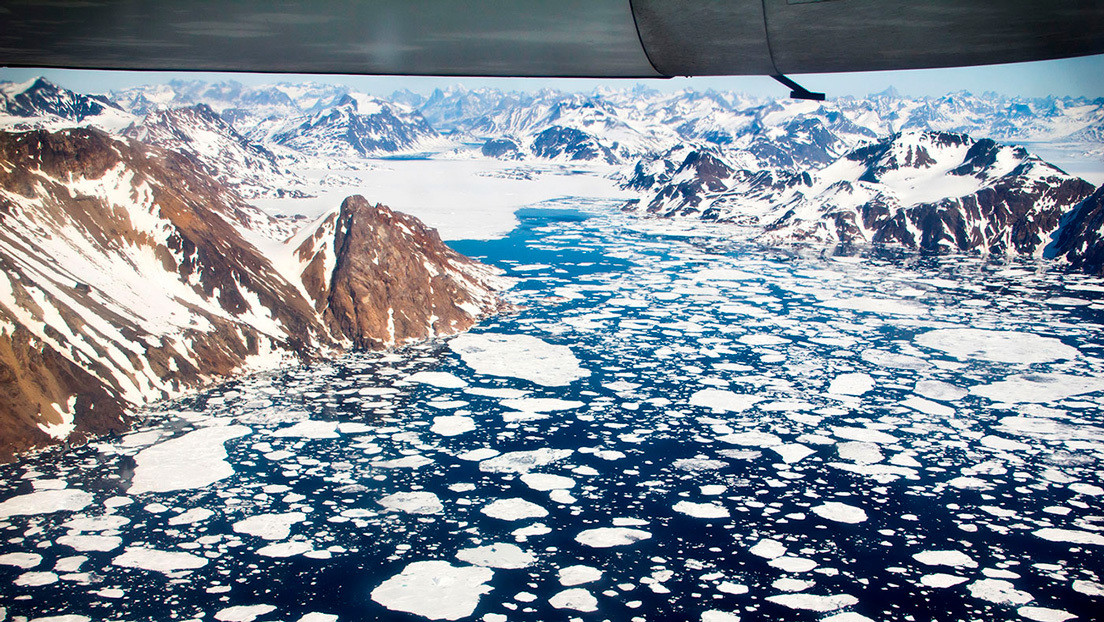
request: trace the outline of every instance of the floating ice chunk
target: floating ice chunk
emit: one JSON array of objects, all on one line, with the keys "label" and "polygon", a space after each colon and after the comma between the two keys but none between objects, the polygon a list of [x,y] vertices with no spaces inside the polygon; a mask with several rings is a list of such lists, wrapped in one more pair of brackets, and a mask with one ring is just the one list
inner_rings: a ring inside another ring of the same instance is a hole
[{"label": "floating ice chunk", "polygon": [[863,509],[839,502],[826,502],[818,506],[812,508],[812,512],[825,519],[843,523],[855,524],[863,522],[867,520],[867,514]]},{"label": "floating ice chunk", "polygon": [[858,441],[851,441],[837,444],[837,450],[840,458],[863,464],[874,464],[882,461],[884,457],[880,450],[879,446],[873,443]]},{"label": "floating ice chunk", "polygon": [[1017,613],[1022,617],[1039,622],[1063,622],[1079,617],[1066,611],[1052,608],[1031,606],[1022,606],[1017,609]]},{"label": "floating ice chunk", "polygon": [[10,498],[0,503],[0,519],[6,519],[12,516],[46,514],[65,511],[69,512],[82,510],[93,502],[93,495],[87,492],[71,489],[37,491]]},{"label": "floating ice chunk", "polygon": [[1016,403],[1040,403],[1056,401],[1083,394],[1104,391],[1104,378],[1057,373],[1015,375],[1003,380],[984,385],[978,385],[970,388],[970,393],[984,397],[996,402],[1009,404]]},{"label": "floating ice chunk", "polygon": [[772,582],[772,587],[779,590],[791,592],[800,592],[809,589],[815,585],[815,581],[790,578],[781,578]]},{"label": "floating ice chunk", "polygon": [[987,490],[992,487],[989,483],[982,479],[971,476],[960,476],[948,480],[947,484],[955,488],[971,490]]},{"label": "floating ice chunk", "polygon": [[728,390],[709,388],[697,391],[691,396],[689,401],[690,405],[708,408],[714,413],[731,412],[742,412],[750,408],[765,398],[756,395],[738,394]]},{"label": "floating ice chunk", "polygon": [[84,532],[116,530],[131,522],[130,519],[123,516],[115,515],[102,515],[104,516],[91,517],[83,516],[70,519],[64,522],[62,526],[72,531]]},{"label": "floating ice chunk", "polygon": [[1034,599],[1029,593],[1015,589],[1014,584],[1005,580],[988,578],[975,581],[967,587],[973,597],[999,604],[1024,604]]},{"label": "floating ice chunk", "polygon": [[840,595],[819,595],[799,593],[770,596],[765,599],[771,602],[793,609],[816,611],[821,613],[832,611],[851,606],[859,602],[854,596],[844,594]]},{"label": "floating ice chunk", "polygon": [[466,393],[483,396],[496,398],[507,399],[518,398],[526,396],[529,392],[524,390],[510,388],[488,387],[470,387],[464,390]]},{"label": "floating ice chunk", "polygon": [[868,617],[855,612],[843,612],[822,618],[820,622],[876,622]]},{"label": "floating ice chunk", "polygon": [[1077,592],[1090,596],[1104,596],[1104,584],[1093,581],[1083,580],[1075,580],[1072,584],[1072,589]]},{"label": "floating ice chunk", "polygon": [[82,552],[93,551],[104,552],[114,550],[122,545],[122,538],[117,536],[91,535],[68,534],[57,538],[56,542]]},{"label": "floating ice chunk", "polygon": [[407,468],[416,469],[426,465],[431,464],[433,460],[422,455],[414,454],[395,459],[378,461],[373,463],[376,466],[383,468]]},{"label": "floating ice chunk", "polygon": [[57,574],[53,572],[43,571],[34,571],[24,573],[17,577],[13,582],[15,585],[23,587],[32,587],[48,585],[58,582],[59,578]]},{"label": "floating ice chunk", "polygon": [[886,367],[890,368],[901,369],[924,370],[932,367],[932,364],[922,358],[914,356],[897,353],[893,353],[874,349],[867,349],[862,352],[861,357],[863,360],[877,367],[882,368]]},{"label": "floating ice chunk", "polygon": [[792,573],[807,572],[817,567],[818,563],[811,559],[789,556],[783,556],[772,559],[767,564],[782,571]]},{"label": "floating ice chunk", "polygon": [[123,554],[116,557],[112,560],[112,564],[120,567],[137,568],[169,574],[176,571],[196,569],[206,566],[208,562],[206,558],[184,552],[166,551],[137,546],[126,548]]},{"label": "floating ice chunk", "polygon": [[548,515],[548,510],[538,505],[520,498],[512,498],[510,499],[499,499],[484,506],[480,511],[490,517],[508,521],[514,521],[532,518],[540,518]]},{"label": "floating ice chunk", "polygon": [[1024,332],[963,328],[965,329],[936,329],[919,335],[914,339],[918,345],[944,352],[962,360],[978,359],[995,362],[1022,364],[1030,364],[1077,358],[1080,354],[1078,350],[1055,339]]},{"label": "floating ice chunk", "polygon": [[421,371],[408,376],[405,380],[412,382],[426,384],[440,388],[465,388],[469,383],[449,372],[427,371]]},{"label": "floating ice chunk", "polygon": [[256,553],[261,556],[277,558],[285,558],[307,553],[312,551],[313,547],[310,542],[295,540],[293,541],[279,542],[268,545],[257,550]]},{"label": "floating ice chunk", "polygon": [[920,583],[925,586],[936,588],[945,588],[960,584],[968,580],[963,577],[942,573],[924,574],[920,579]]},{"label": "floating ice chunk", "polygon": [[914,388],[915,393],[929,399],[941,401],[956,401],[962,399],[968,394],[968,390],[941,381],[931,380],[918,380]]},{"label": "floating ice chunk", "polygon": [[339,618],[337,615],[317,613],[316,611],[305,615],[299,618],[297,622],[338,622]]},{"label": "floating ice chunk", "polygon": [[787,547],[780,542],[772,539],[761,539],[753,546],[748,551],[754,555],[768,559],[774,559],[780,557],[785,554]]},{"label": "floating ice chunk", "polygon": [[585,405],[583,402],[575,400],[566,400],[555,398],[545,398],[523,397],[524,398],[505,399],[500,403],[504,407],[524,412],[539,413],[552,412],[576,409]]},{"label": "floating ice chunk", "polygon": [[440,416],[434,417],[430,431],[443,436],[455,436],[475,430],[476,426],[474,419],[470,417],[461,415],[453,415],[451,416]]},{"label": "floating ice chunk", "polygon": [[815,453],[816,451],[800,443],[788,443],[783,445],[773,446],[769,448],[779,455],[784,463],[790,464],[794,464]]},{"label": "floating ice chunk", "polygon": [[549,602],[554,608],[561,609],[569,609],[582,612],[592,612],[597,610],[597,600],[589,591],[583,588],[569,588],[558,593],[549,598]]},{"label": "floating ice chunk", "polygon": [[595,548],[606,548],[630,545],[640,541],[650,539],[653,534],[643,530],[619,527],[606,527],[585,530],[575,535],[575,540],[581,544]]},{"label": "floating ice chunk", "polygon": [[897,437],[891,435],[881,431],[869,428],[843,427],[833,426],[832,431],[835,436],[849,440],[862,441],[881,444],[893,444],[898,441]]},{"label": "floating ice chunk", "polygon": [[339,437],[337,429],[337,422],[331,421],[325,421],[308,420],[301,421],[290,426],[279,429],[272,433],[272,436],[279,437],[313,439],[330,439]]},{"label": "floating ice chunk", "polygon": [[831,299],[818,303],[818,306],[876,314],[915,316],[926,314],[928,310],[925,306],[914,302],[870,297],[850,297],[844,298]]},{"label": "floating ice chunk", "polygon": [[904,406],[922,413],[938,417],[948,418],[954,416],[955,409],[945,405],[918,397],[913,396],[905,399],[900,403]]},{"label": "floating ice chunk", "polygon": [[736,445],[766,448],[781,445],[783,440],[774,434],[755,431],[748,432],[744,432],[719,436],[716,440],[726,443]]},{"label": "floating ice chunk", "polygon": [[378,503],[386,508],[411,514],[438,514],[443,512],[443,506],[437,495],[431,492],[417,491],[413,492],[401,492],[388,495],[380,499]]},{"label": "floating ice chunk", "polygon": [[520,478],[524,484],[535,490],[539,491],[566,490],[575,487],[575,480],[571,478],[552,474],[534,473],[525,473]]},{"label": "floating ice chunk", "polygon": [[714,484],[712,485],[703,485],[699,487],[701,494],[707,496],[715,496],[723,494],[727,489],[727,485]]},{"label": "floating ice chunk", "polygon": [[460,356],[464,363],[480,374],[519,378],[545,386],[566,386],[576,380],[589,376],[590,372],[580,367],[578,361],[569,347],[550,344],[532,336],[488,333],[465,333],[453,338],[449,343],[449,348]]},{"label": "floating ice chunk", "polygon": [[1099,496],[1104,495],[1104,488],[1096,485],[1089,484],[1082,482],[1077,482],[1069,485],[1070,489],[1079,494],[1090,496]]},{"label": "floating ice chunk", "polygon": [[214,512],[206,508],[194,508],[173,517],[168,520],[168,524],[174,526],[194,524],[206,520],[212,516]]},{"label": "floating ice chunk", "polygon": [[90,618],[81,615],[73,614],[68,614],[64,615],[41,617],[32,619],[31,622],[90,622]]},{"label": "floating ice chunk", "polygon": [[746,594],[749,590],[748,586],[728,581],[723,581],[717,586],[717,590],[723,593],[737,595]]},{"label": "floating ice chunk", "polygon": [[247,534],[269,540],[282,540],[288,537],[292,526],[307,519],[303,512],[290,512],[288,513],[278,513],[262,514],[249,517],[233,524],[233,530],[238,533]]},{"label": "floating ice chunk", "polygon": [[752,273],[732,268],[706,268],[684,276],[688,279],[699,282],[708,281],[737,281],[763,279],[762,275]]},{"label": "floating ice chunk", "polygon": [[484,472],[501,473],[525,473],[536,467],[541,467],[565,459],[574,452],[569,449],[553,449],[543,448],[534,450],[509,452],[480,462],[479,469]]},{"label": "floating ice chunk", "polygon": [[860,396],[872,390],[874,386],[874,381],[872,377],[864,373],[849,373],[837,376],[831,381],[828,391],[830,394],[841,395]]},{"label": "floating ice chunk", "polygon": [[1104,535],[1088,531],[1054,528],[1042,528],[1033,532],[1036,536],[1050,541],[1077,544],[1086,544],[1104,546]]},{"label": "floating ice chunk", "polygon": [[734,613],[717,610],[708,610],[701,613],[701,622],[740,622],[740,617]]},{"label": "floating ice chunk", "polygon": [[994,435],[986,435],[979,440],[980,444],[988,448],[1006,451],[1017,451],[1030,449],[1031,445],[1017,441]]},{"label": "floating ice chunk", "polygon": [[715,503],[695,503],[687,501],[680,501],[674,505],[673,509],[677,512],[697,518],[709,519],[728,518],[730,515],[729,511],[722,505]]},{"label": "floating ice chunk", "polygon": [[603,575],[602,571],[594,567],[583,565],[575,565],[559,569],[558,573],[558,577],[560,584],[566,587],[591,583],[600,580]]},{"label": "floating ice chunk", "polygon": [[962,568],[976,568],[978,564],[969,556],[962,552],[955,550],[927,550],[913,555],[912,557],[917,561],[926,565],[941,565]]},{"label": "floating ice chunk", "polygon": [[220,610],[214,614],[214,618],[222,622],[252,622],[258,618],[276,610],[275,606],[264,604],[258,605],[248,605],[234,606]]},{"label": "floating ice chunk", "polygon": [[534,537],[544,535],[551,533],[551,529],[542,523],[534,523],[534,524],[516,529],[511,532],[517,541],[524,542],[530,537]]},{"label": "floating ice chunk", "polygon": [[518,569],[528,567],[536,562],[536,557],[513,544],[498,543],[490,545],[460,550],[455,556],[462,561],[475,565],[503,569]]},{"label": "floating ice chunk", "polygon": [[203,428],[144,449],[135,456],[136,465],[129,493],[134,494],[149,492],[165,492],[203,488],[234,474],[234,469],[226,460],[225,442],[249,434],[250,428],[238,425]]},{"label": "floating ice chunk", "polygon": [[494,577],[494,572],[486,567],[476,566],[456,566],[444,561],[422,561],[408,564],[401,573],[386,580],[371,592],[371,599],[389,610],[410,613],[433,620],[456,620],[470,616],[478,605],[480,597],[492,589],[487,584]]},{"label": "floating ice chunk", "polygon": [[467,461],[479,462],[499,455],[499,451],[489,448],[482,448],[478,449],[472,450],[459,454],[457,457],[462,460]]},{"label": "floating ice chunk", "polygon": [[0,555],[0,565],[13,566],[26,570],[36,567],[41,563],[42,558],[41,554],[13,552]]}]

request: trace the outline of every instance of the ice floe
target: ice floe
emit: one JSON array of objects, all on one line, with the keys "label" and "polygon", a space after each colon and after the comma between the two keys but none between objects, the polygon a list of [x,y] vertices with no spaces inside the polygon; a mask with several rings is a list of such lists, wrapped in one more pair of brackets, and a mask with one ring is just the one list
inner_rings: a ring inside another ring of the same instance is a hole
[{"label": "ice floe", "polygon": [[389,610],[410,613],[433,620],[457,620],[472,615],[481,597],[492,589],[488,584],[493,578],[494,572],[486,567],[476,566],[455,566],[445,561],[422,561],[409,563],[400,573],[386,580],[372,591],[370,595],[373,600]]},{"label": "ice floe", "polygon": [[543,386],[564,386],[589,375],[589,371],[581,368],[578,360],[569,347],[551,344],[530,335],[483,333],[466,333],[453,338],[449,343],[450,349],[460,355],[461,359],[477,373],[503,377],[521,378]]},{"label": "ice floe", "polygon": [[515,545],[506,543],[498,543],[489,545],[460,550],[456,554],[457,559],[474,565],[502,569],[518,569],[530,566],[536,562],[536,557],[532,554],[523,550]]},{"label": "ice floe", "polygon": [[636,529],[620,527],[604,527],[585,530],[575,535],[575,540],[581,544],[594,548],[606,548],[630,545],[640,541],[650,539],[653,535],[647,531]]},{"label": "ice floe", "polygon": [[128,493],[133,494],[187,490],[201,488],[233,475],[234,469],[226,460],[227,455],[224,445],[227,441],[247,435],[251,432],[249,427],[233,425],[202,428],[173,439],[156,444],[141,451],[135,457],[136,466]]},{"label": "ice floe", "polygon": [[1079,357],[1080,353],[1076,348],[1064,344],[1061,340],[1019,331],[999,330],[987,330],[968,328],[935,329],[918,335],[915,340],[918,345],[940,351],[964,360],[976,359],[994,362],[1020,364],[1042,363]]},{"label": "ice floe", "polygon": [[379,499],[378,503],[386,508],[411,514],[425,515],[430,514],[441,514],[445,508],[437,495],[431,492],[423,491],[393,493]]}]

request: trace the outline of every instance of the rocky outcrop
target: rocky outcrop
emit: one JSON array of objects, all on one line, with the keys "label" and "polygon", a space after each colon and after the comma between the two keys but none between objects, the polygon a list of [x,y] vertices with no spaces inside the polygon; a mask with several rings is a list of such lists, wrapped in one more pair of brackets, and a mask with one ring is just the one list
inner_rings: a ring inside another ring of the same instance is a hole
[{"label": "rocky outcrop", "polygon": [[365,96],[345,95],[333,106],[303,118],[294,120],[289,126],[275,131],[267,138],[270,142],[313,155],[327,156],[360,157],[391,153],[413,149],[425,141],[437,138],[438,134],[421,115],[396,104]]},{"label": "rocky outcrop", "polygon": [[[304,237],[324,242],[328,253],[320,270],[313,254],[299,270],[284,273],[304,244],[273,240],[286,226],[246,205],[238,193],[213,179],[190,157],[132,141],[118,140],[94,129],[0,133],[0,398],[0,456],[51,443],[79,441],[87,436],[122,429],[135,405],[174,396],[227,376],[350,347],[384,347],[464,329],[495,308],[494,288],[499,285],[492,271],[449,250],[432,231],[414,219],[352,198],[325,224],[310,227]],[[268,237],[267,255],[250,242]]]},{"label": "rocky outcrop", "polygon": [[303,286],[334,337],[352,341],[357,347],[379,349],[433,337],[454,334],[471,327],[478,318],[496,310],[498,302],[493,292],[503,284],[494,271],[453,251],[442,242],[438,234],[413,217],[393,211],[383,205],[371,205],[362,195],[346,198],[339,210],[324,217],[314,232],[299,245],[296,252],[300,262],[306,266],[301,274]]},{"label": "rocky outcrop", "polygon": [[1061,226],[1046,254],[1048,257],[1061,259],[1068,262],[1072,268],[1096,275],[1104,275],[1104,187],[1101,187],[1062,218]]},{"label": "rocky outcrop", "polygon": [[233,187],[244,198],[267,197],[306,197],[302,189],[304,182],[294,176],[279,164],[275,155],[268,149],[243,137],[225,120],[204,103],[191,106],[151,111],[143,120],[126,128],[124,136],[186,155],[201,165],[207,173],[224,185]]}]

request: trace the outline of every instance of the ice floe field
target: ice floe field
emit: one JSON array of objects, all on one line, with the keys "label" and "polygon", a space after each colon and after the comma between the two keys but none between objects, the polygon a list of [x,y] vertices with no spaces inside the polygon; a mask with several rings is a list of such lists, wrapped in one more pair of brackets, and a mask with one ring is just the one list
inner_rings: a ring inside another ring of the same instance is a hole
[{"label": "ice floe field", "polygon": [[525,309],[484,323],[466,335],[389,354],[366,354],[236,381],[158,409],[134,433],[68,451],[54,450],[0,468],[0,619],[351,622],[365,620],[677,620],[719,622],[742,620],[915,621],[1100,619],[1104,606],[1104,283],[1032,264],[883,253],[846,256],[752,248],[727,228],[630,219],[603,203],[563,202],[517,213],[521,226],[499,240],[455,242],[457,249],[501,266],[519,281],[508,296]]}]

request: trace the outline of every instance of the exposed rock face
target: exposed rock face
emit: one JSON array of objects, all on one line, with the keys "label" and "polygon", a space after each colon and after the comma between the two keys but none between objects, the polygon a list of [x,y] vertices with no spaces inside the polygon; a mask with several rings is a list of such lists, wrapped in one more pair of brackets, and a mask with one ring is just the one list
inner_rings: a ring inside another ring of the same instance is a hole
[{"label": "exposed rock face", "polygon": [[303,240],[296,250],[299,259],[306,267],[301,274],[303,285],[334,336],[350,340],[358,347],[383,348],[432,337],[457,333],[472,326],[479,317],[494,312],[499,304],[492,292],[501,287],[501,281],[494,271],[453,251],[442,242],[436,232],[411,216],[394,212],[382,205],[372,205],[363,196],[352,196],[345,200],[338,211],[325,216],[312,235]]},{"label": "exposed rock face", "polygon": [[552,126],[536,135],[532,142],[531,151],[538,157],[552,159],[585,160],[583,161],[600,160],[611,164],[615,164],[620,161],[613,151],[587,133],[574,128],[559,126]]},{"label": "exposed rock face", "polygon": [[518,158],[520,154],[518,145],[513,141],[509,139],[491,139],[486,141],[481,150],[482,154],[487,157],[500,158]]},{"label": "exposed rock face", "polygon": [[[447,249],[433,231],[414,219],[353,199],[327,223],[325,271],[308,261],[302,274],[283,274],[274,266],[299,265],[290,259],[302,246],[271,241],[283,228],[244,203],[238,194],[209,177],[193,159],[163,149],[111,138],[96,129],[78,129],[59,132],[0,133],[0,389],[0,456],[53,442],[80,440],[83,436],[122,429],[133,406],[168,397],[228,375],[351,346],[382,347],[466,328],[495,307],[493,271]],[[268,235],[278,257],[265,256],[249,241]],[[322,241],[317,224],[305,234]]]},{"label": "exposed rock face", "polygon": [[277,131],[271,135],[271,142],[316,155],[347,156],[364,156],[395,152],[415,148],[420,142],[437,137],[437,132],[416,112],[402,109],[399,105],[364,96],[345,95],[336,105],[301,120],[296,120],[293,126]]},{"label": "exposed rock face", "polygon": [[13,84],[0,90],[0,111],[18,117],[54,116],[75,121],[81,121],[89,117],[100,115],[110,108],[118,109],[118,106],[103,98],[79,94],[63,89],[40,77],[29,83],[18,85]]},{"label": "exposed rock face", "polygon": [[1047,257],[1058,257],[1068,261],[1072,268],[1097,275],[1104,275],[1104,186],[1079,204],[1063,217],[1060,229],[1047,253]]},{"label": "exposed rock face", "polygon": [[[762,241],[769,243],[805,242],[882,243],[932,251],[962,251],[1043,256],[1054,235],[1063,241],[1049,253],[1066,254],[1068,249],[1085,247],[1068,258],[1077,265],[1085,265],[1093,239],[1091,200],[1073,217],[1062,217],[1092,193],[1095,187],[1029,154],[1024,148],[1000,145],[989,139],[975,140],[963,134],[910,131],[851,151],[828,165],[814,172],[739,168],[706,151],[693,151],[684,156],[677,149],[661,159],[642,160],[624,186],[641,192],[643,198],[626,209],[645,207],[648,213],[666,217],[686,216],[763,226]],[[684,157],[676,167],[673,157]]]},{"label": "exposed rock face", "polygon": [[159,146],[191,157],[203,166],[206,172],[224,185],[232,187],[245,198],[263,196],[303,196],[301,180],[297,179],[281,167],[273,153],[264,147],[243,137],[226,121],[204,103],[192,106],[151,111],[142,121],[127,128],[124,135],[148,144]]}]

